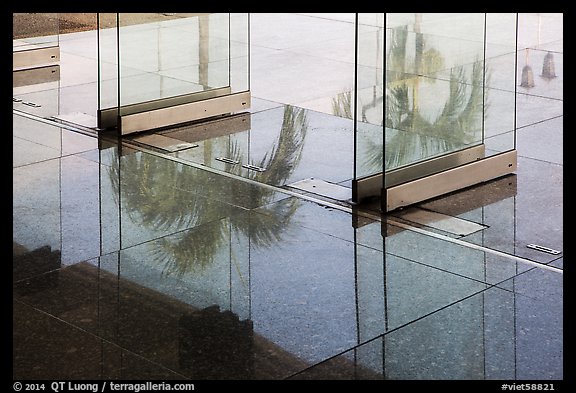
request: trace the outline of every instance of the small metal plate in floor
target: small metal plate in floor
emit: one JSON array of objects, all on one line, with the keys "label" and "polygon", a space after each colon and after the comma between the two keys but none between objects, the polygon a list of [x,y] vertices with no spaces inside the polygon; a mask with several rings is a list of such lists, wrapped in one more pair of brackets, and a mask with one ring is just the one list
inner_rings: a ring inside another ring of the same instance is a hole
[{"label": "small metal plate in floor", "polygon": [[470,221],[427,210],[416,208],[410,208],[396,216],[408,221],[460,236],[465,236],[484,229],[488,227],[471,221]]},{"label": "small metal plate in floor", "polygon": [[153,147],[171,152],[174,152],[191,148],[199,146],[199,145],[168,137],[162,135],[152,134],[133,138],[132,140],[140,143],[148,145]]},{"label": "small metal plate in floor", "polygon": [[287,185],[287,186],[333,199],[343,201],[351,199],[352,195],[352,189],[333,183],[327,182],[321,179],[309,178]]}]

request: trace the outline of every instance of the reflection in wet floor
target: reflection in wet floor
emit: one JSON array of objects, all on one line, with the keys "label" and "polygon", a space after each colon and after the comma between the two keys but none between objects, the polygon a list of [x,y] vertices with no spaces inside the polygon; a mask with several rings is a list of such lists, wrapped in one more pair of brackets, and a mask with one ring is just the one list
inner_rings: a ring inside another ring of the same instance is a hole
[{"label": "reflection in wet floor", "polygon": [[[128,144],[75,131],[49,120],[65,90],[15,91],[43,107],[23,107],[15,100],[13,122],[13,379],[238,380],[325,379],[426,380],[563,380],[563,257],[526,247],[531,243],[562,251],[562,162],[554,141],[561,140],[562,100],[554,86],[562,77],[562,52],[554,51],[555,78],[535,81],[536,86],[519,96],[519,173],[428,201],[383,217],[377,208],[352,206],[343,198],[329,198],[290,186],[309,179],[348,190],[353,176],[352,120],[299,105],[283,105],[263,99],[255,103],[266,108],[193,128],[178,127],[159,134],[189,144],[186,149],[169,149],[134,138]],[[544,59],[545,50],[531,52],[531,60]],[[545,82],[552,89],[547,96],[541,92]]]}]

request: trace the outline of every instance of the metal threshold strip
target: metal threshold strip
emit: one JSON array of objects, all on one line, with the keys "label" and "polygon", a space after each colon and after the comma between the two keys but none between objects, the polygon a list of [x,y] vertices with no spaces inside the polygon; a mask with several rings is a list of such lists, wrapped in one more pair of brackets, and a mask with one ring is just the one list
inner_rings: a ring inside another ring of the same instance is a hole
[{"label": "metal threshold strip", "polygon": [[[292,196],[312,202],[317,204],[360,216],[377,221],[382,221],[382,217],[378,214],[360,211],[349,206],[331,202],[310,195],[297,192],[284,188],[263,183],[244,177],[175,157],[170,156],[166,154],[148,149],[142,146],[137,146],[126,141],[122,141],[122,143],[152,155],[216,174],[248,183],[274,191]],[[387,218],[386,222],[391,225],[449,242],[465,247],[496,255],[535,267],[563,274],[563,269],[558,268],[493,249],[443,235]],[[86,135],[95,136],[94,134],[90,134],[81,129],[70,126],[64,125],[55,121],[18,111],[13,109],[13,113],[44,122],[55,126],[82,133]]]}]

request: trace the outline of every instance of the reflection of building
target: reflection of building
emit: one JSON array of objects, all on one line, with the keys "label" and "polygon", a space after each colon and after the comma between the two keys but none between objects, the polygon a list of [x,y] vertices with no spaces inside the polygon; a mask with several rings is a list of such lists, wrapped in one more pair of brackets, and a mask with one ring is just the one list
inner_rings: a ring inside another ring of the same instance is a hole
[{"label": "reflection of building", "polygon": [[[57,250],[52,251],[50,246],[44,246],[31,251],[28,251],[23,247],[14,242],[13,259],[13,281],[19,281],[31,275],[44,274],[61,268],[61,253]],[[53,288],[58,286],[58,275],[49,275],[47,279],[42,282],[46,285],[39,288],[34,288],[37,290],[43,290],[47,288]]]},{"label": "reflection of building", "polygon": [[[19,359],[33,359],[36,353],[42,353],[46,350],[52,351],[55,360],[38,369],[32,364],[13,375],[13,379],[45,379],[51,376],[67,379],[67,370],[74,369],[74,357],[70,356],[71,347],[78,356],[94,356],[92,363],[79,377],[93,379],[132,379],[131,366],[140,357],[152,360],[185,377],[197,380],[275,379],[288,369],[297,370],[309,365],[272,342],[254,332],[251,320],[240,320],[231,311],[220,311],[217,305],[199,310],[163,294],[105,272],[88,263],[81,263],[58,271],[50,268],[46,273],[46,285],[19,286],[15,292],[18,296],[43,303],[41,307],[49,306],[51,312],[82,325],[87,332],[103,337],[96,352],[82,341],[75,341],[73,336],[64,336],[67,345],[58,346],[56,342],[46,348],[40,348],[27,345],[28,337],[44,336],[46,326],[41,323],[32,323],[20,334],[16,330],[13,342],[19,353],[14,360],[18,370],[23,366]],[[51,298],[44,298],[46,291],[58,291],[69,295],[69,301],[58,304],[51,303]],[[353,370],[353,363],[345,362],[339,366],[338,375],[350,374]],[[33,320],[25,313],[19,313],[18,318]],[[161,374],[150,374],[151,379],[162,378]],[[15,265],[22,267],[20,260],[15,260]],[[79,348],[91,349],[83,354]],[[105,357],[105,362],[100,361],[100,357]],[[75,360],[84,364],[80,358]],[[106,363],[106,369],[100,368]]]},{"label": "reflection of building", "polygon": [[240,321],[236,315],[229,311],[220,312],[219,306],[213,306],[202,310],[181,316],[179,323],[180,336],[179,343],[179,352],[180,366],[191,371],[192,378],[197,379],[254,379],[254,358],[252,322],[248,320]]}]

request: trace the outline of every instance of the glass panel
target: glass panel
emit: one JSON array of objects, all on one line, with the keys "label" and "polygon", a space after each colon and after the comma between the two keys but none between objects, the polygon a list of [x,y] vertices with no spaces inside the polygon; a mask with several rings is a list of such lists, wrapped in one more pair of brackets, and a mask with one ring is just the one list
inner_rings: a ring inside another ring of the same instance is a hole
[{"label": "glass panel", "polygon": [[357,14],[356,32],[357,36],[356,53],[357,71],[356,80],[355,159],[354,178],[356,179],[383,172],[383,136],[384,74],[383,70],[384,62],[384,13]]},{"label": "glass panel", "polygon": [[58,13],[13,13],[13,52],[20,51],[30,50],[53,47],[57,47],[59,43],[59,26]]},{"label": "glass panel", "polygon": [[[121,108],[127,105],[150,101],[221,87],[229,86],[229,64],[230,55],[228,42],[229,28],[228,14],[191,15],[187,14],[167,14],[121,13],[118,18],[119,72],[119,102]],[[130,112],[126,109],[121,109],[121,114]]]},{"label": "glass panel", "polygon": [[117,14],[113,13],[98,13],[98,108],[101,112],[103,109],[118,108],[118,58],[117,25]]},{"label": "glass panel", "polygon": [[357,14],[355,125],[355,167],[354,178],[357,180],[384,172],[388,174],[385,185],[389,187],[497,154],[515,149],[516,14],[452,13],[388,13],[384,14]]},{"label": "glass panel", "polygon": [[484,67],[484,14],[452,14],[432,13],[394,14],[387,14],[386,65],[386,142],[385,169],[389,171],[482,143]]},{"label": "glass panel", "polygon": [[250,18],[248,13],[231,13],[229,18],[230,24],[230,34],[229,38],[230,48],[230,67],[229,71],[231,93],[246,92],[250,90]]},{"label": "glass panel", "polygon": [[518,63],[518,77],[521,78],[521,69],[525,64],[518,53],[518,60],[516,60],[516,40],[517,13],[487,13],[486,18],[486,69],[484,106],[485,110],[485,132],[484,141],[486,148],[485,154],[488,156],[515,149],[516,109],[516,68]]},{"label": "glass panel", "polygon": [[100,26],[99,63],[100,67],[99,86],[100,93],[99,108],[105,120],[100,119],[101,128],[113,127],[116,123],[116,114],[127,115],[249,91],[249,14],[207,13],[121,13],[117,14],[99,14]]}]

